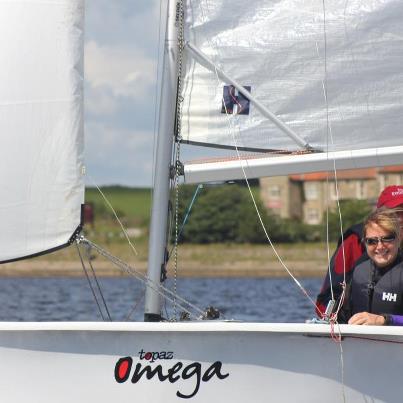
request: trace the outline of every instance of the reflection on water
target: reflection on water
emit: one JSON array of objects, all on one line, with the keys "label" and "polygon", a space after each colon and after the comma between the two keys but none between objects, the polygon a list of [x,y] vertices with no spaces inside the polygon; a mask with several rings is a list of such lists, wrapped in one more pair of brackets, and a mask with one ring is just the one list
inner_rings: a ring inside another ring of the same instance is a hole
[{"label": "reflection on water", "polygon": [[[198,307],[203,309],[211,305],[219,309],[227,319],[261,322],[302,322],[313,317],[313,306],[291,279],[233,278],[192,278],[178,280],[177,285],[178,294]],[[0,321],[98,321],[102,319],[86,278],[1,278],[0,283]],[[111,316],[114,321],[135,320],[143,320],[144,288],[141,282],[131,278],[99,278],[99,282]],[[300,281],[314,300],[320,287],[321,279],[305,279]],[[172,304],[168,303],[166,309],[168,316],[172,315]],[[166,285],[172,288],[172,282],[168,281]]]}]

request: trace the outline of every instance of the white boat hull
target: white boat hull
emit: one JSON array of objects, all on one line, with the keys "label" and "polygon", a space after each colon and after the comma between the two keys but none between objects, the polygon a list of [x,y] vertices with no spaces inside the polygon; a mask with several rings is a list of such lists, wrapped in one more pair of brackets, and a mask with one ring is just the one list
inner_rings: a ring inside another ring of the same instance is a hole
[{"label": "white boat hull", "polygon": [[[403,365],[403,328],[340,326],[344,336],[341,346],[330,338],[330,326],[301,324],[266,324],[217,322],[211,323],[74,323],[0,323],[0,380],[1,400],[8,403],[21,402],[41,403],[88,402],[176,402],[190,399],[195,402],[341,402],[345,393],[346,402],[400,402],[403,391],[401,376]],[[149,380],[144,373],[134,384],[132,380],[137,364],[140,371],[147,367],[151,369],[161,366]],[[120,359],[122,364],[115,368]]]}]

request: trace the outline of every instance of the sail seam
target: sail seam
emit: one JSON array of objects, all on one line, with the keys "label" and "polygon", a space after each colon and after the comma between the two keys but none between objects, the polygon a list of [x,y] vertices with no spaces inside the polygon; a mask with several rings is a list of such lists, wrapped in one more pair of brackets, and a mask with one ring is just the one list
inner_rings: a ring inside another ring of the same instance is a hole
[{"label": "sail seam", "polygon": [[0,102],[0,107],[14,106],[18,105],[37,104],[59,103],[66,103],[77,100],[77,99],[81,99],[81,95],[76,95],[78,96],[74,96],[67,98],[54,99],[34,100],[21,101],[7,102]]}]

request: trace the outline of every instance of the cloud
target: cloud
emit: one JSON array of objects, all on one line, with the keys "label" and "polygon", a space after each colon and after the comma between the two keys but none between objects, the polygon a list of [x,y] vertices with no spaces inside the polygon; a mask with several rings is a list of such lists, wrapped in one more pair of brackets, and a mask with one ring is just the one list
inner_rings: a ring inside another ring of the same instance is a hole
[{"label": "cloud", "polygon": [[130,0],[87,0],[86,5],[86,23],[87,29],[86,34],[87,40],[93,40],[111,46],[124,44],[131,47],[135,47],[144,50],[146,54],[155,54],[155,45],[157,42],[160,7],[160,0],[136,0],[135,4]]},{"label": "cloud", "polygon": [[118,99],[111,92],[101,88],[93,88],[88,84],[85,91],[85,108],[87,116],[106,115],[113,115],[117,111],[118,107]]},{"label": "cloud", "polygon": [[85,74],[87,82],[92,88],[97,89],[109,90],[114,96],[141,97],[145,95],[155,83],[156,70],[155,61],[146,56],[136,49],[125,46],[115,46],[99,45],[95,41],[91,41],[86,44],[85,49],[86,60],[85,67]]},{"label": "cloud", "polygon": [[92,123],[87,123],[85,128],[86,134],[86,139],[85,143],[87,172],[88,173],[87,184],[92,185],[93,180],[97,185],[110,184],[123,184],[129,186],[150,186],[152,173],[153,137],[153,132],[144,130],[134,130],[118,128],[94,122]]},{"label": "cloud", "polygon": [[155,0],[136,0],[134,8],[132,0],[87,0],[86,5],[85,81],[86,141],[86,158],[88,174],[100,185],[107,184],[123,184],[133,186],[150,186],[152,170],[154,109],[156,91],[160,2]]}]

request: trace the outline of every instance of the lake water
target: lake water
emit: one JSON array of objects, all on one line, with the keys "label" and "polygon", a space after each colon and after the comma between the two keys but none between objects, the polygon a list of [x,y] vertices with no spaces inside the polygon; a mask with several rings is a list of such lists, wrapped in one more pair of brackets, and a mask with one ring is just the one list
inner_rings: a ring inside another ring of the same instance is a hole
[{"label": "lake water", "polygon": [[[268,322],[302,322],[314,316],[312,304],[302,293],[291,279],[249,278],[191,278],[177,280],[177,293],[201,309],[211,306],[217,307],[225,318],[245,321]],[[0,321],[101,321],[102,318],[86,278],[0,278]],[[98,278],[111,317],[113,321],[143,320],[144,288],[143,283],[131,278]],[[313,278],[303,279],[300,281],[314,300],[321,284],[321,279]],[[164,312],[167,317],[171,317],[173,310],[171,303],[167,303]],[[172,289],[173,283],[168,281],[167,286]]]}]

